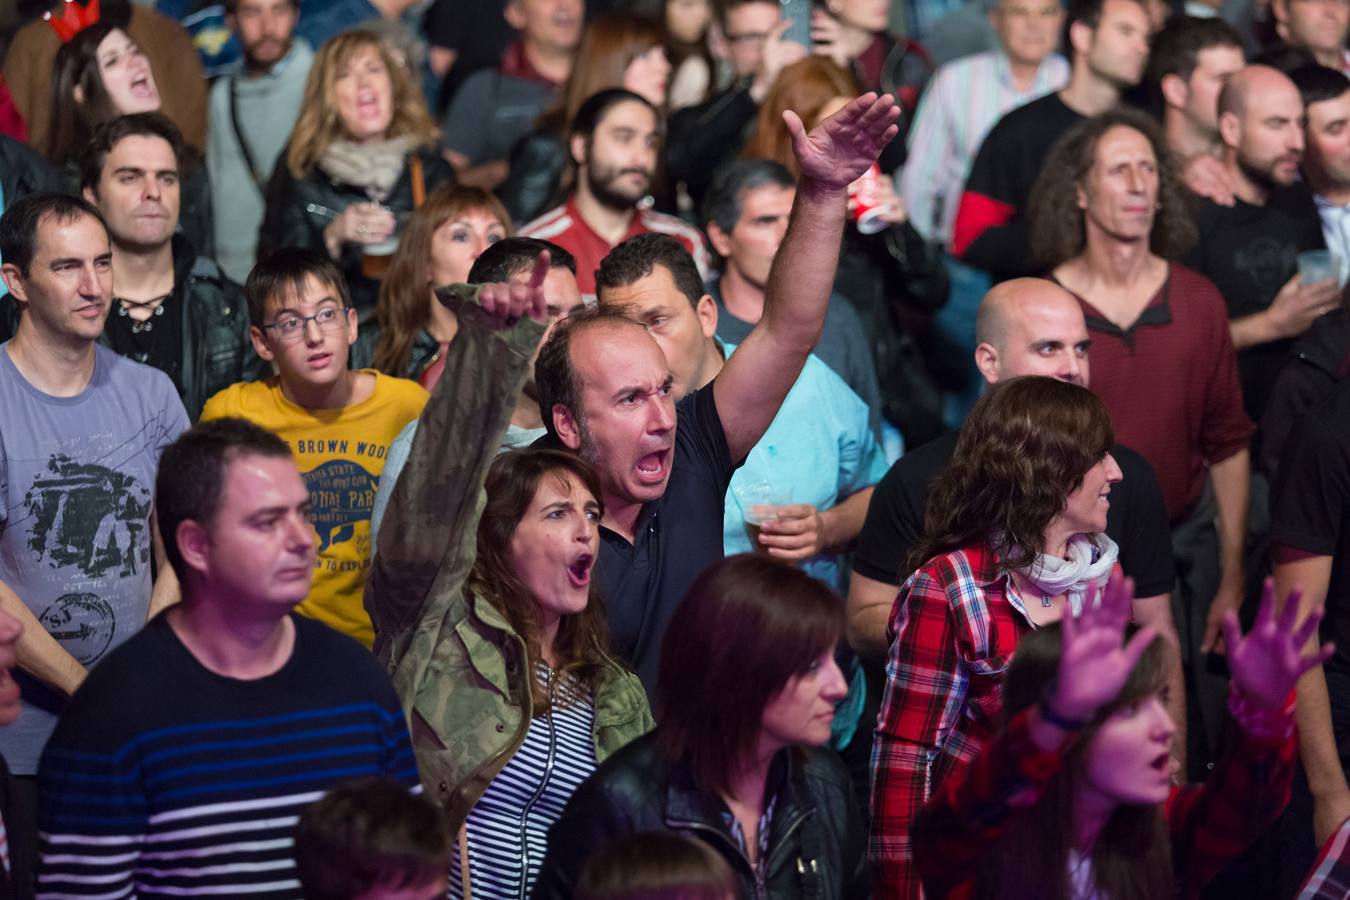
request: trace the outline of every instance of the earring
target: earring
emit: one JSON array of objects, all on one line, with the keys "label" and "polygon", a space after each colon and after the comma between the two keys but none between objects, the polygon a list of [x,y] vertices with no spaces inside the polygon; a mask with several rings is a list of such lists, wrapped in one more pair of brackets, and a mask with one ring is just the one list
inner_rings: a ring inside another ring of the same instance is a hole
[{"label": "earring", "polygon": [[1160,211],[1164,208],[1163,207],[1160,201],[1155,204],[1155,211]]}]

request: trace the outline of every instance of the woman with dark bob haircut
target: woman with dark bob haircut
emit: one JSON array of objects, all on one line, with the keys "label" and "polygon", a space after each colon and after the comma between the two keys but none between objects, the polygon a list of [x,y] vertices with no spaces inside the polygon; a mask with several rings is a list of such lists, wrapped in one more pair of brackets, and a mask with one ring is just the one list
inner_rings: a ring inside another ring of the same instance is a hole
[{"label": "woman with dark bob haircut", "polygon": [[1227,704],[1237,729],[1227,752],[1202,785],[1174,787],[1168,759],[1177,728],[1166,709],[1165,657],[1170,650],[1149,626],[1126,637],[1131,589],[1117,576],[1096,605],[1025,637],[1007,675],[1002,729],[967,768],[944,781],[914,826],[915,855],[929,900],[1072,900],[1085,897],[1133,900],[1198,897],[1209,880],[1279,819],[1289,799],[1295,764],[1294,687],[1300,675],[1329,658],[1333,646],[1307,648],[1321,618],[1320,609],[1296,626],[1298,597],[1289,597],[1277,619],[1270,580],[1252,631],[1243,637],[1231,610],[1224,621],[1232,683]]},{"label": "woman with dark bob haircut", "polygon": [[1091,591],[1104,585],[1116,564],[1117,546],[1104,532],[1111,488],[1123,476],[1108,450],[1115,444],[1110,417],[1100,400],[1087,388],[1045,377],[1023,377],[997,383],[977,402],[961,432],[952,461],[933,484],[926,511],[924,535],[905,571],[914,571],[898,592],[889,620],[887,677],[873,753],[871,858],[875,877],[896,888],[890,896],[918,897],[918,882],[908,841],[912,821],[932,789],[972,759],[998,726],[1001,699],[1000,683],[1021,637],[1079,607]]},{"label": "woman with dark bob haircut", "polygon": [[860,815],[844,765],[822,745],[828,742],[835,704],[847,694],[847,685],[832,655],[845,625],[841,601],[825,585],[784,562],[749,554],[727,558],[702,573],[675,612],[664,637],[655,698],[658,729],[610,757],[575,795],[549,835],[549,847],[535,898],[572,897],[583,863],[594,849],[618,834],[669,829],[699,839],[719,853],[736,873],[742,897],[837,899],[870,896]]},{"label": "woman with dark bob haircut", "polygon": [[607,640],[606,614],[593,579],[603,509],[598,474],[576,454],[546,448],[496,454],[548,317],[542,286],[551,262],[545,252],[536,261],[530,284],[438,288],[437,296],[456,311],[459,330],[446,351],[444,376],[426,406],[405,466],[392,492],[364,600],[376,631],[374,650],[387,665],[410,722],[413,746],[426,795],[442,807],[455,842],[450,864],[450,897],[528,897],[544,855],[546,836],[573,792],[608,755],[653,727],[643,685],[612,653]]}]

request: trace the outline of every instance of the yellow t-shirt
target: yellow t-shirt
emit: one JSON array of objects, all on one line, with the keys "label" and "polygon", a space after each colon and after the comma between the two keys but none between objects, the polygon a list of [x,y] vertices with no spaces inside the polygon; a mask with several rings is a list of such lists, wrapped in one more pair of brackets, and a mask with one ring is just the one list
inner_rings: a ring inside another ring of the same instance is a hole
[{"label": "yellow t-shirt", "polygon": [[245,418],[280,435],[290,446],[310,490],[313,518],[319,541],[315,576],[309,594],[297,610],[371,646],[374,629],[363,605],[363,590],[371,559],[370,515],[389,445],[407,423],[419,415],[429,395],[418,383],[363,369],[376,377],[376,388],[366,400],[342,409],[308,410],[293,403],[283,395],[278,378],[235,384],[212,397],[202,410],[201,421],[230,417]]}]

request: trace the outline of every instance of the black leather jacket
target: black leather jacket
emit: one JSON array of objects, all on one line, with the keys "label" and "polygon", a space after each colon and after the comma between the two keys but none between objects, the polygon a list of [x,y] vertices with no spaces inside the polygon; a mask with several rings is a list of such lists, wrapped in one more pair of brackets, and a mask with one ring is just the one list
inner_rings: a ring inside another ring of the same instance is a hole
[{"label": "black leather jacket", "polygon": [[[248,309],[243,289],[226,277],[213,260],[197,256],[185,238],[176,234],[172,240],[176,284],[169,302],[180,305],[182,363],[176,387],[190,419],[195,422],[207,400],[217,392],[237,382],[257,380],[270,372],[268,365],[257,356],[250,338]],[[18,326],[19,310],[12,297],[5,297],[0,303],[0,340],[8,339]],[[108,344],[106,333],[99,338],[100,343]]]},{"label": "black leather jacket", "polygon": [[206,402],[216,393],[237,382],[257,380],[270,373],[270,368],[255,352],[250,336],[248,307],[243,289],[227,278],[214,260],[196,255],[186,238],[175,234],[173,241],[175,276],[174,294],[169,302],[181,304],[182,362],[177,387],[190,420],[195,422]]},{"label": "black leather jacket", "polygon": [[[323,232],[333,217],[355,202],[371,202],[365,189],[335,181],[317,166],[302,179],[294,179],[282,154],[268,187],[265,214],[259,237],[258,259],[282,247],[303,247],[327,253]],[[344,245],[338,264],[346,279],[353,303],[364,321],[372,315],[378,295],[379,281],[367,278],[361,272],[362,250],[357,244]],[[454,173],[449,164],[433,150],[422,150],[417,152],[422,162],[426,194],[454,182]],[[397,213],[407,213],[413,209],[411,170],[407,166],[382,204]]]},{"label": "black leather jacket", "polygon": [[865,854],[866,835],[846,769],[833,753],[823,750],[783,750],[776,759],[769,783],[778,785],[763,875],[757,875],[722,819],[726,808],[720,797],[696,787],[686,766],[673,762],[663,753],[659,730],[638,739],[605,761],[573,796],[559,821],[550,830],[547,853],[533,894],[534,900],[571,898],[582,867],[593,850],[613,837],[644,831],[674,831],[702,840],[722,854],[740,879],[742,898],[840,900],[869,897],[871,889]]},{"label": "black leather jacket", "polygon": [[42,191],[61,191],[61,183],[55,172],[44,159],[26,145],[12,138],[0,134],[0,185],[3,189],[5,207],[9,206],[25,195]]},{"label": "black leather jacket", "polygon": [[518,140],[511,152],[508,178],[496,192],[518,227],[527,223],[562,202],[560,187],[566,164],[567,152],[562,138],[554,132],[531,132]]}]

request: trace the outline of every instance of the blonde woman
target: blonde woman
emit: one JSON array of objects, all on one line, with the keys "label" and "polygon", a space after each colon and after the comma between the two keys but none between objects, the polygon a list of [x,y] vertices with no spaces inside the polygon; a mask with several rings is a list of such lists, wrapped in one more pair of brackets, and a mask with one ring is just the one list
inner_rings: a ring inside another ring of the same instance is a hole
[{"label": "blonde woman", "polygon": [[282,246],[298,246],[325,251],[337,262],[347,280],[354,305],[366,319],[375,305],[380,279],[396,246],[400,225],[429,192],[453,181],[453,171],[436,151],[437,128],[414,85],[374,32],[355,30],[338,35],[321,48],[310,71],[301,112],[283,162],[273,175],[259,245],[259,258]]}]

